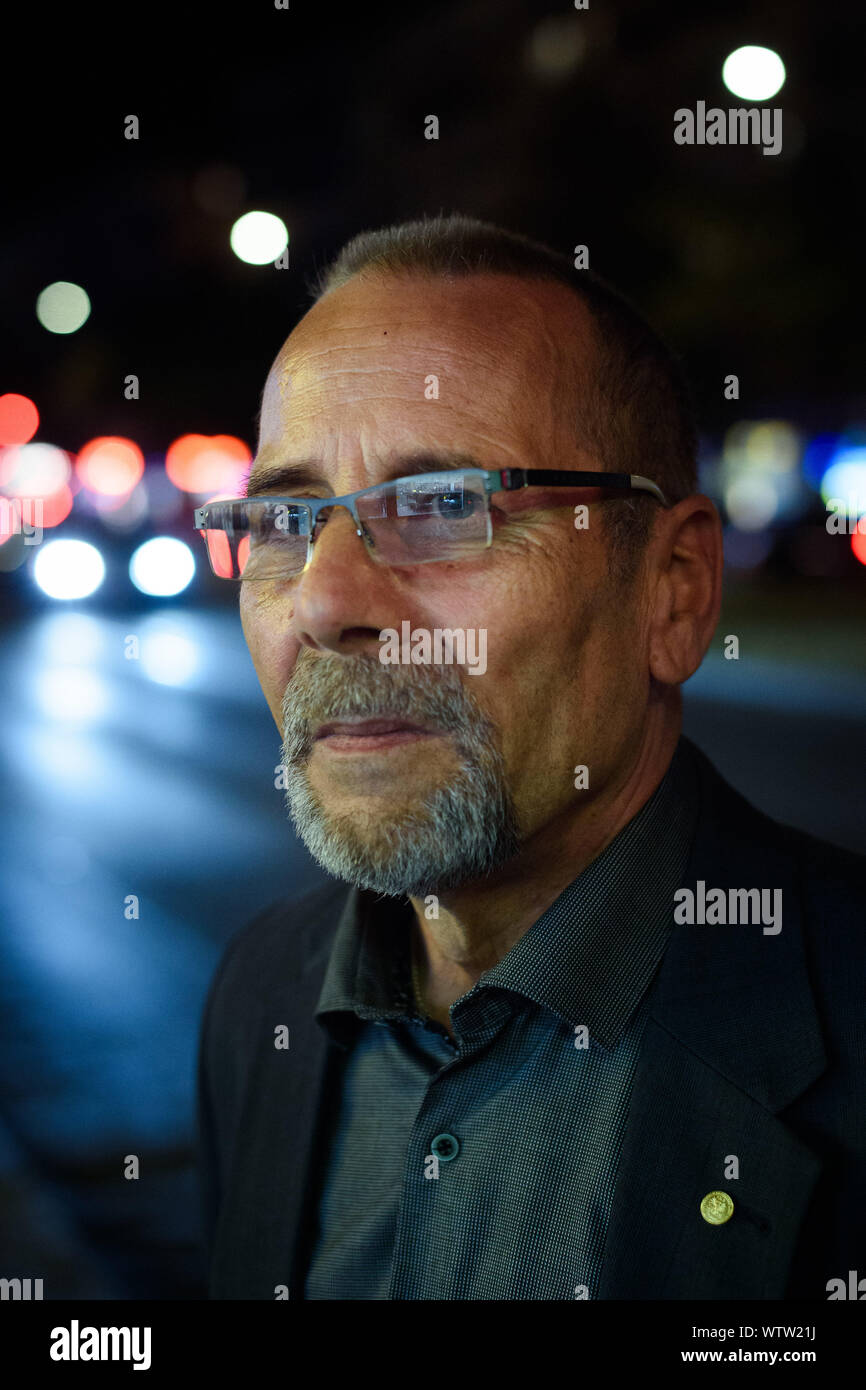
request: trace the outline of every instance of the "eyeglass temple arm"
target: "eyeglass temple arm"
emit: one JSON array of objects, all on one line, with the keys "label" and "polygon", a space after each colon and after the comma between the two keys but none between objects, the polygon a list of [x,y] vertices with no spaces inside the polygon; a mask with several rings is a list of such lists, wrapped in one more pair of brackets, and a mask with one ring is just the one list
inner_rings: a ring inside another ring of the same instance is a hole
[{"label": "eyeglass temple arm", "polygon": [[498,476],[503,490],[514,490],[522,487],[539,485],[550,486],[579,486],[616,488],[621,490],[650,492],[663,506],[669,506],[665,495],[655,483],[640,475],[631,475],[626,473],[509,468],[494,472],[494,478]]}]

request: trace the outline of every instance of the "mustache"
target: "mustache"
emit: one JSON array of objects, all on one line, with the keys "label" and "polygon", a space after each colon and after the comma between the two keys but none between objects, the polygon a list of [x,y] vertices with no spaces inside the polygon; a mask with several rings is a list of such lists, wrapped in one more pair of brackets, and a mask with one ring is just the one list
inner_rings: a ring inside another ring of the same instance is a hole
[{"label": "mustache", "polygon": [[305,650],[300,653],[283,697],[281,710],[285,762],[305,761],[312,749],[316,730],[322,723],[353,716],[396,717],[432,724],[457,735],[458,739],[475,739],[493,729],[463,684],[457,666],[404,666],[382,663],[377,655],[366,653],[350,659]]}]

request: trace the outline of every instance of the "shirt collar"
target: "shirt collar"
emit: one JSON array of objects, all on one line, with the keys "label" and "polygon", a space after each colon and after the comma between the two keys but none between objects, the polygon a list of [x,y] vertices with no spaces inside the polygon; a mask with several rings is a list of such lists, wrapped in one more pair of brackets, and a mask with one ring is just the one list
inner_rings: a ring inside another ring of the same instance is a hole
[{"label": "shirt collar", "polygon": [[[681,738],[668,770],[653,795],[607,847],[567,887],[492,969],[484,973],[454,1009],[469,1012],[481,990],[496,988],[551,1009],[572,1026],[586,1025],[592,1039],[607,1047],[614,1046],[623,1033],[662,958],[673,923],[674,893],[679,885],[694,834],[698,808],[698,779],[689,741]],[[413,1015],[410,967],[410,946],[413,911],[408,899],[385,898],[354,888],[341,915],[315,1016],[336,1041],[348,1046],[360,1020],[405,1019]]]}]

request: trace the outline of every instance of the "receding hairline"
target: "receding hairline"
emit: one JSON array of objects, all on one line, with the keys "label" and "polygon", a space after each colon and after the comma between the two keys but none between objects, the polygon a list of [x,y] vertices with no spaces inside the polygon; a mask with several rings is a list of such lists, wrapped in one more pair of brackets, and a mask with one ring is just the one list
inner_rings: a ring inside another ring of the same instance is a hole
[{"label": "receding hairline", "polygon": [[505,269],[495,266],[472,267],[459,273],[416,265],[384,265],[370,262],[342,276],[321,292],[283,342],[271,366],[261,394],[257,423],[260,432],[264,398],[270,383],[286,370],[293,346],[292,340],[319,306],[341,291],[355,287],[370,288],[404,280],[456,287],[463,282],[505,281],[528,290],[541,284],[561,293],[554,295],[563,310],[563,320],[554,327],[545,316],[545,304],[529,297],[522,302],[533,304],[537,315],[549,330],[545,335],[554,350],[559,371],[558,391],[563,393],[564,401],[574,404],[597,378],[602,368],[603,340],[588,297],[569,279],[545,271]]},{"label": "receding hairline", "polygon": [[[570,311],[575,325],[586,329],[594,341],[598,336],[598,325],[589,299],[574,282],[549,274],[480,267],[458,274],[420,266],[392,267],[370,263],[345,276],[325,290],[309,307],[284,341],[275,360],[280,361],[285,354],[294,336],[320,307],[327,307],[332,297],[345,290],[374,288],[404,281],[458,289],[464,284],[468,287],[488,281],[505,282],[527,291],[527,301],[532,302],[530,291],[534,287],[547,286],[549,290],[561,291],[555,296],[566,314]],[[540,314],[545,311],[537,299],[534,306]]]}]

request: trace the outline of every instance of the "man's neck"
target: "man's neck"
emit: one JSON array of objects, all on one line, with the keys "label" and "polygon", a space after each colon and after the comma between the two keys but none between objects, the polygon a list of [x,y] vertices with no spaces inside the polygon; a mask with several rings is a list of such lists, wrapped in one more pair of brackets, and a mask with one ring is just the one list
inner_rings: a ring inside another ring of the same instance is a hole
[{"label": "man's neck", "polygon": [[450,1029],[449,1005],[471,989],[481,975],[492,968],[588,865],[596,859],[651,797],[668,770],[679,736],[678,727],[654,751],[642,753],[627,779],[591,804],[581,817],[572,811],[545,825],[527,840],[520,852],[492,877],[466,884],[438,898],[438,917],[427,918],[424,899],[414,898],[413,955],[426,1013]]}]

